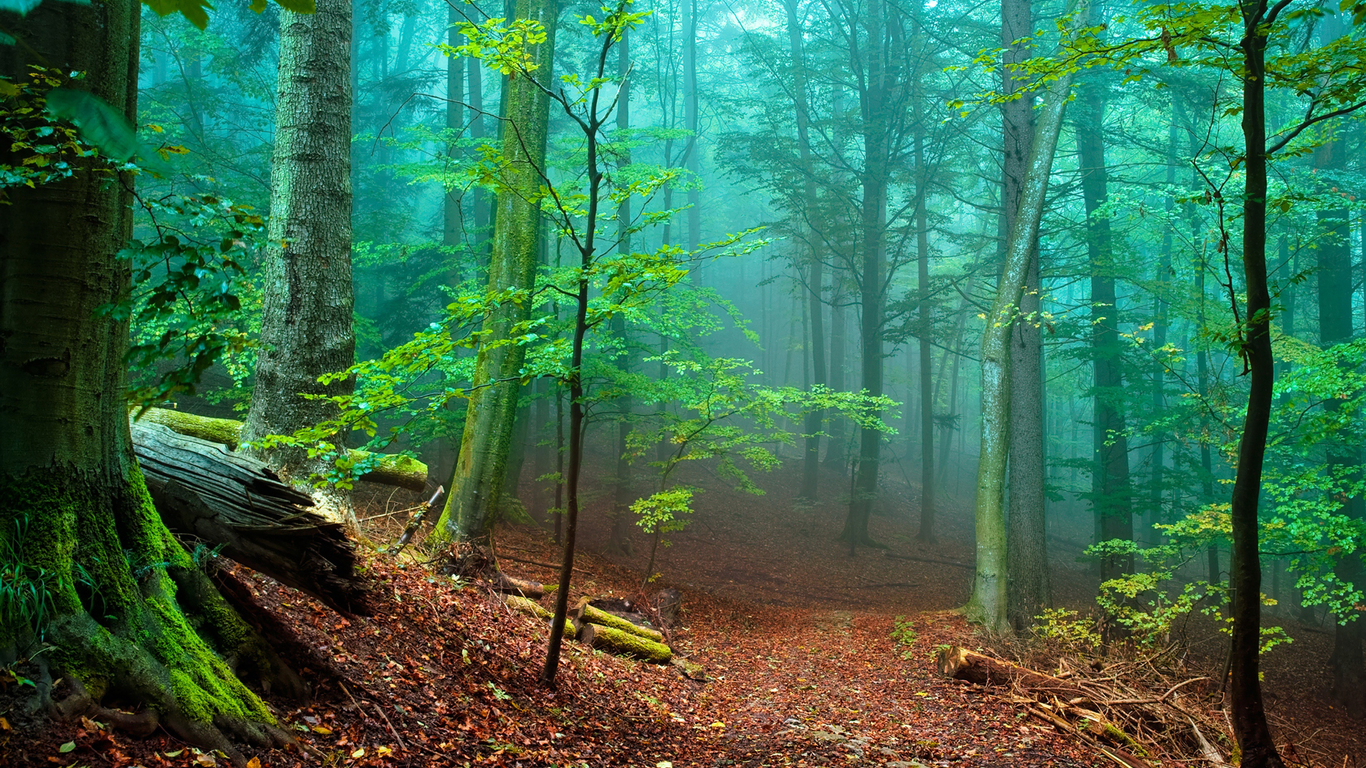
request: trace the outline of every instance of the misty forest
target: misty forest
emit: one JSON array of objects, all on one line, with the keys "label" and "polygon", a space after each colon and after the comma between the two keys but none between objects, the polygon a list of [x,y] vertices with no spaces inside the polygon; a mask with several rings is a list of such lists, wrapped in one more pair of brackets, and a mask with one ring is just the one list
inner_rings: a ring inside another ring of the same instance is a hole
[{"label": "misty forest", "polygon": [[1366,767],[1366,0],[604,0],[251,0],[0,0],[0,765],[77,767],[284,766],[1115,766]]}]

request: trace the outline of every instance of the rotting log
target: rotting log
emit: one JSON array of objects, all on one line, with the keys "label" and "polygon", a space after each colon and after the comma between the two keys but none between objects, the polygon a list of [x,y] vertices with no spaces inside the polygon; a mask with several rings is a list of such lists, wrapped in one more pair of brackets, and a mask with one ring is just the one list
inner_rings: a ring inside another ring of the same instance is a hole
[{"label": "rotting log", "polygon": [[612,628],[625,633],[632,634],[655,643],[664,643],[663,634],[654,629],[638,625],[627,619],[599,609],[593,606],[586,597],[575,606],[570,615],[576,626],[581,626],[594,624]]},{"label": "rotting log", "polygon": [[1081,691],[1074,683],[1016,665],[1007,661],[986,656],[955,646],[940,649],[937,655],[938,670],[945,676],[982,685],[1020,686],[1034,692],[1073,697],[1080,695]]},{"label": "rotting log", "polygon": [[657,664],[668,664],[672,657],[672,651],[668,646],[639,635],[608,626],[589,623],[584,625],[579,633],[579,640],[590,647],[620,655],[629,655]]},{"label": "rotting log", "polygon": [[222,545],[222,555],[310,595],[342,613],[370,615],[369,580],[357,572],[357,551],[341,526],[310,510],[314,499],[280,480],[266,464],[236,453],[222,445],[175,432],[166,426],[135,421],[132,425],[134,448],[154,503],[163,521],[175,533],[197,537],[211,547]]},{"label": "rotting log", "polygon": [[492,589],[497,592],[524,596],[533,600],[540,600],[545,594],[545,588],[541,583],[531,580],[516,578],[499,571],[492,577],[491,582]]},{"label": "rotting log", "polygon": [[[243,423],[235,420],[205,417],[170,409],[151,408],[136,419],[141,422],[163,425],[178,433],[226,446],[235,451],[239,444]],[[379,465],[359,478],[364,481],[405,488],[416,491],[425,491],[427,480],[427,465],[408,456],[375,453],[348,449],[348,459],[357,462],[377,460]]]},{"label": "rotting log", "polygon": [[512,609],[532,616],[539,619],[548,620],[552,618],[552,614],[545,608],[530,598],[513,594],[504,594],[503,599],[504,603]]}]

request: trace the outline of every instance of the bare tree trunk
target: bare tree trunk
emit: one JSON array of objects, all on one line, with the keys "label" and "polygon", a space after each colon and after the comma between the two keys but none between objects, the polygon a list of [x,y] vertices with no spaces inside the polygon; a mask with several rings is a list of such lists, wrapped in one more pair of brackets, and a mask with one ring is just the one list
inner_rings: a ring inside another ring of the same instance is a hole
[{"label": "bare tree trunk", "polygon": [[[320,376],[345,370],[354,363],[353,302],[350,249],[352,199],[350,178],[351,126],[350,58],[351,10],[349,0],[321,0],[314,14],[281,13],[276,133],[272,162],[271,203],[264,283],[264,306],[253,397],[241,438],[251,442],[272,434],[288,434],[337,416],[338,410],[327,398],[352,392],[354,381],[348,377],[325,385],[318,382]],[[299,480],[318,466],[301,449],[255,453]],[[357,525],[348,498],[340,497],[330,504],[329,516],[354,531]],[[347,436],[337,435],[339,445]]]}]

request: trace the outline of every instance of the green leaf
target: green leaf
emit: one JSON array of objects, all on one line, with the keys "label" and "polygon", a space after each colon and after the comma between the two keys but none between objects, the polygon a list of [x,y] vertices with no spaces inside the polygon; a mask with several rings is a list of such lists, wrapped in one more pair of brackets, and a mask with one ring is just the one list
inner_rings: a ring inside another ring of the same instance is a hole
[{"label": "green leaf", "polygon": [[41,4],[42,0],[0,0],[0,11],[7,11],[16,13],[21,16],[25,15]]},{"label": "green leaf", "polygon": [[139,154],[139,146],[133,128],[119,111],[89,92],[66,88],[59,88],[51,91],[47,97],[47,106],[49,113],[58,118],[68,120],[76,125],[85,139],[107,157],[122,162],[127,162]]},{"label": "green leaf", "polygon": [[75,741],[70,741],[63,744],[59,747],[59,753],[69,753],[75,750],[76,746]]}]

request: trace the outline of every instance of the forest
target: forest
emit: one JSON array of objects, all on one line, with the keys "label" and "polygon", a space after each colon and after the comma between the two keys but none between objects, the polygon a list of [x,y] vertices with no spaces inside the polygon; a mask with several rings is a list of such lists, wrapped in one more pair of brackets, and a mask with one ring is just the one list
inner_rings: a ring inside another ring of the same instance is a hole
[{"label": "forest", "polygon": [[1088,766],[1366,767],[1366,200],[1366,0],[599,0],[251,0],[0,0],[0,765],[119,766]]}]

